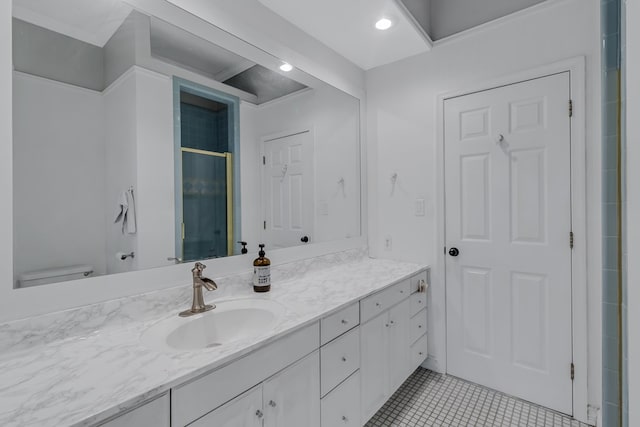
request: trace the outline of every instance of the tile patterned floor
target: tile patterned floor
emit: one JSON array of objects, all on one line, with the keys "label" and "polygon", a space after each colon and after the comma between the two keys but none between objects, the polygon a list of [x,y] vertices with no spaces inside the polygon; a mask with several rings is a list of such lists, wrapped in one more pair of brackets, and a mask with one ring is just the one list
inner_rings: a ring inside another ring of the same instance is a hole
[{"label": "tile patterned floor", "polygon": [[493,426],[508,427],[589,427],[569,417],[550,410],[512,397],[504,394],[454,377],[441,375],[420,367],[372,418],[364,427],[418,427],[427,426],[468,427]]}]

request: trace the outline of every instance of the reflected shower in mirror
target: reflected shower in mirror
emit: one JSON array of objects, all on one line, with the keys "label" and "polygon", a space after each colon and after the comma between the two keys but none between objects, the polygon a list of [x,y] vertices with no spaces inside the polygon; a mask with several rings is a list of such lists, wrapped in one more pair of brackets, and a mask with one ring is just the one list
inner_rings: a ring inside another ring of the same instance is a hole
[{"label": "reflected shower in mirror", "polygon": [[263,241],[269,250],[360,236],[360,191],[359,100],[294,68],[290,73],[279,70],[281,61],[168,3],[183,26],[155,17],[120,0],[13,0],[14,287],[25,287],[170,265],[174,263],[241,254],[240,241],[247,241],[250,255]]}]

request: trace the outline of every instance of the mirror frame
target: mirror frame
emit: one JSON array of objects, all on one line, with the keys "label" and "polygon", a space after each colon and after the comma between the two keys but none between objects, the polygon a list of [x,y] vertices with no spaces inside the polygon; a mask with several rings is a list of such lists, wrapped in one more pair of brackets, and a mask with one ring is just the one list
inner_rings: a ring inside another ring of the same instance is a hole
[{"label": "mirror frame", "polygon": [[[359,113],[360,237],[274,250],[270,252],[272,264],[276,265],[345,250],[366,247],[368,242],[366,144],[363,137],[365,128],[365,113],[363,104],[365,99],[364,72],[287,22],[286,31],[279,31],[270,36],[269,28],[274,28],[274,21],[283,28],[282,20],[271,12],[262,11],[264,23],[258,28],[248,28],[247,24],[228,10],[229,6],[220,6],[208,1],[194,2],[194,6],[204,7],[206,11],[195,16],[176,6],[181,0],[171,0],[173,4],[154,0],[127,0],[133,7],[190,31],[210,41],[215,34],[215,43],[258,63],[276,66],[284,59],[301,71],[294,77],[304,79],[305,75],[315,77],[358,99]],[[191,263],[95,277],[28,288],[13,289],[13,146],[12,123],[12,1],[0,3],[0,34],[0,195],[4,209],[0,209],[0,323],[174,287],[189,283]],[[239,256],[207,260],[212,277],[220,277],[245,272],[251,268],[251,257]],[[227,8],[218,12],[217,7]]]}]

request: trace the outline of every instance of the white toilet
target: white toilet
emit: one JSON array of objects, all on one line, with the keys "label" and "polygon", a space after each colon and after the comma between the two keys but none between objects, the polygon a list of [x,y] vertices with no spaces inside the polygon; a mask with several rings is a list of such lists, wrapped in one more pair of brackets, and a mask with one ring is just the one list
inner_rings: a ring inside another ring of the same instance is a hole
[{"label": "white toilet", "polygon": [[39,270],[30,272],[26,272],[18,275],[18,286],[22,288],[66,281],[75,280],[88,277],[92,275],[94,271],[93,266],[89,265],[75,265],[73,266],[69,266]]}]

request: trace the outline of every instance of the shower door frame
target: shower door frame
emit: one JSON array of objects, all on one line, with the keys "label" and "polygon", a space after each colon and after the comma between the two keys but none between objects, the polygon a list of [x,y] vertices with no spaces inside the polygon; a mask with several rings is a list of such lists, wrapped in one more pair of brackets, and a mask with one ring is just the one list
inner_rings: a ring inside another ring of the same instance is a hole
[{"label": "shower door frame", "polygon": [[[174,168],[175,188],[174,192],[176,221],[175,234],[175,256],[181,259],[184,253],[183,243],[184,237],[182,180],[183,180],[182,165],[182,153],[187,152],[226,158],[227,222],[227,256],[234,255],[234,242],[240,240],[241,233],[240,162],[240,143],[239,126],[240,112],[240,98],[173,75],[174,145]],[[182,147],[181,134],[181,128],[180,93],[183,91],[224,104],[229,107],[229,129],[232,134],[230,141],[231,152],[220,153]]]},{"label": "shower door frame", "polygon": [[[439,95],[437,99],[436,179],[437,213],[437,248],[446,248],[445,231],[446,214],[445,210],[444,137],[444,103],[446,99],[478,92],[563,72],[569,72],[571,98],[573,105],[573,112],[570,124],[571,146],[571,215],[572,231],[576,237],[572,255],[572,346],[575,375],[573,382],[573,417],[582,422],[592,422],[588,415],[588,384],[589,368],[587,356],[588,349],[587,254],[587,207],[586,186],[587,182],[586,159],[586,57],[580,56],[555,63],[530,69],[473,85]],[[446,314],[444,310],[435,321],[436,328],[433,346],[442,350],[436,355],[430,354],[425,366],[440,373],[447,373],[446,336]],[[446,257],[444,250],[436,250],[436,268],[432,274],[431,301],[432,306],[446,307],[446,280],[445,269]]]}]

